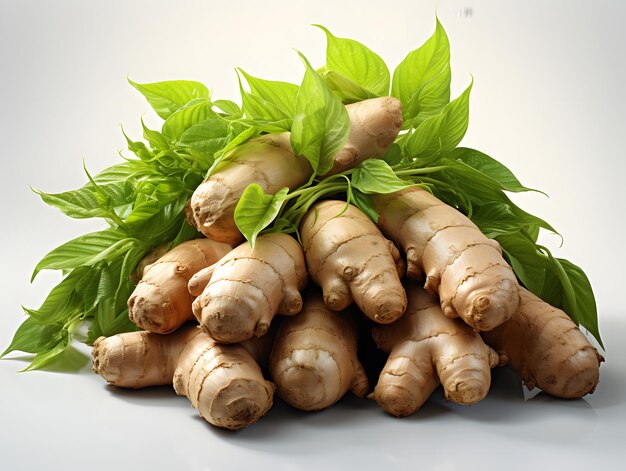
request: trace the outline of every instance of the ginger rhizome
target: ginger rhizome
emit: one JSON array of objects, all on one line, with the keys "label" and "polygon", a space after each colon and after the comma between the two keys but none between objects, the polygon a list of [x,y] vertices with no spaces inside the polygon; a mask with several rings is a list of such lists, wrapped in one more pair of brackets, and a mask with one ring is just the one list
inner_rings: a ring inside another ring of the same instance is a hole
[{"label": "ginger rhizome", "polygon": [[271,408],[273,400],[274,385],[263,377],[259,364],[265,364],[271,347],[271,335],[236,345],[225,345],[217,343],[195,326],[186,326],[171,334],[161,335],[144,331],[120,334],[107,338],[101,337],[94,343],[93,356],[93,370],[108,382],[118,387],[133,388],[172,384],[177,394],[188,397],[201,416],[215,426],[236,430],[253,424]]},{"label": "ginger rhizome", "polygon": [[481,333],[485,342],[499,352],[504,363],[509,365],[521,376],[528,389],[537,387],[549,394],[563,398],[578,398],[593,392],[599,381],[599,368],[602,357],[571,319],[562,311],[550,305],[528,291],[520,287],[521,302],[519,308],[508,321],[491,331]]},{"label": "ginger rhizome", "polygon": [[[203,238],[184,242],[158,258],[152,263],[145,266],[142,277],[128,301],[128,312],[131,321],[144,330],[161,334],[171,332],[193,317],[192,308],[194,297],[188,292],[187,285],[192,276],[202,269],[215,263],[230,251],[232,246]],[[157,251],[158,255],[163,251]]]},{"label": "ginger rhizome", "polygon": [[335,156],[332,169],[323,176],[332,175],[356,166],[365,160],[371,158],[381,157],[397,137],[402,125],[402,103],[394,97],[381,97],[357,102],[346,106],[350,120],[350,131],[347,143]]},{"label": "ginger rhizome", "polygon": [[485,331],[493,329],[507,320],[517,309],[519,304],[518,283],[514,272],[504,259],[498,242],[488,238],[465,215],[442,202],[430,193],[416,186],[395,193],[374,195],[372,199],[380,216],[378,224],[384,234],[399,245],[407,255],[407,276],[420,280],[425,278],[425,290],[439,296],[443,313],[450,318],[460,317],[476,330]]},{"label": "ginger rhizome", "polygon": [[284,319],[277,333],[270,359],[270,375],[275,383],[279,397],[292,406],[302,410],[319,410],[330,406],[343,397],[349,389],[359,397],[364,397],[368,389],[367,375],[357,357],[357,331],[356,324],[348,312],[337,313],[330,310],[324,303],[320,294],[314,291],[306,296],[303,310],[300,314]]},{"label": "ginger rhizome", "polygon": [[215,264],[197,273],[189,282],[189,292],[199,297],[193,302],[193,311],[203,330],[216,340],[229,343],[240,342],[252,337],[264,335],[276,314],[293,315],[302,310],[302,298],[300,292],[306,285],[308,278],[302,248],[295,239],[285,234],[266,234],[257,239],[253,249],[247,241],[230,252]]},{"label": "ginger rhizome", "polygon": [[[309,162],[303,157],[294,155],[291,147],[289,133],[264,135],[240,146],[216,168],[212,175],[195,190],[190,203],[190,221],[206,236],[217,241],[233,244],[241,242],[243,238],[234,221],[234,212],[238,202],[247,186],[253,183],[259,184],[265,194],[274,194],[286,186],[291,190],[298,188],[307,182],[313,174],[313,170]],[[349,138],[345,146],[336,154],[333,166],[327,176],[357,165],[365,159],[381,156],[398,135],[402,122],[402,107],[399,101],[391,96],[367,100],[346,106],[351,122]]]},{"label": "ginger rhizome", "polygon": [[305,216],[300,226],[302,240],[308,268],[312,278],[322,289],[326,305],[336,311],[344,310],[354,301],[367,317],[379,323],[389,323],[399,318],[406,309],[406,295],[400,279],[404,273],[404,265],[399,252],[393,243],[385,238],[373,222],[357,208],[342,201],[326,200],[314,205]]},{"label": "ginger rhizome", "polygon": [[247,186],[252,183],[258,183],[266,194],[273,194],[284,187],[295,189],[307,182],[313,171],[308,161],[303,157],[296,157],[292,151],[288,134],[268,134],[250,141],[236,148],[230,156],[216,168],[215,172],[204,182],[199,185],[192,196],[190,204],[191,222],[210,239],[235,245],[243,241],[243,236],[235,224],[234,212],[240,198]]},{"label": "ginger rhizome", "polygon": [[369,397],[375,400],[388,413],[397,416],[411,415],[423,405],[440,383],[447,399],[456,403],[470,405],[482,400],[489,390],[491,379],[491,368],[498,364],[498,355],[482,341],[481,337],[459,319],[450,319],[444,315],[436,299],[420,287],[413,283],[407,284],[408,306],[405,315],[393,324],[373,327],[373,337],[378,347],[390,354],[373,393]]}]

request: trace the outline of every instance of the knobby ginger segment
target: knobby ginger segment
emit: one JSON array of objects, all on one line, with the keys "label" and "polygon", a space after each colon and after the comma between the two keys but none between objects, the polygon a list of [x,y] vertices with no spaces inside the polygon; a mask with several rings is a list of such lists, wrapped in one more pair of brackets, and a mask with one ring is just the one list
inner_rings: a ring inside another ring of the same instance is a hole
[{"label": "knobby ginger segment", "polygon": [[209,238],[234,245],[244,240],[234,221],[234,212],[237,204],[246,187],[252,183],[258,183],[266,194],[274,194],[282,188],[288,187],[292,190],[306,183],[312,175],[312,169],[305,157],[297,157],[293,154],[288,134],[268,134],[252,140],[238,147],[228,159],[219,166],[209,179],[199,185],[192,196],[190,204],[192,223]]},{"label": "knobby ginger segment", "polygon": [[[234,210],[245,188],[252,183],[258,183],[266,194],[273,194],[285,187],[293,190],[308,182],[313,173],[312,167],[304,157],[294,155],[291,146],[289,133],[264,135],[239,146],[215,171],[207,180],[198,186],[191,198],[189,209],[189,220],[206,236],[218,241],[233,244],[241,242],[243,238],[234,221]],[[336,154],[333,167],[325,176],[333,174],[355,166],[369,158],[382,156],[397,136],[402,124],[402,110],[400,101],[390,96],[366,100],[346,106],[351,122],[350,134],[346,145]]]},{"label": "knobby ginger segment", "polygon": [[235,430],[252,425],[272,407],[274,386],[271,382],[265,380],[259,366],[267,361],[272,339],[269,335],[261,339],[255,339],[239,345],[220,345],[196,327],[187,326],[172,334],[163,335],[146,332],[137,332],[120,334],[107,338],[101,337],[93,344],[93,370],[114,386],[130,388],[139,388],[157,385],[173,384],[177,394],[187,396],[192,404],[207,421],[216,426]]},{"label": "knobby ginger segment", "polygon": [[371,220],[357,208],[351,205],[341,214],[346,207],[346,202],[328,200],[315,204],[304,217],[300,227],[303,246],[309,271],[313,280],[322,287],[325,302],[328,307],[337,311],[345,309],[354,301],[364,314],[377,323],[389,323],[399,318],[406,309],[406,295],[400,279],[404,272],[404,264],[397,249],[392,242],[386,239]]},{"label": "knobby ginger segment", "polygon": [[491,370],[498,362],[498,355],[482,341],[481,337],[468,326],[459,320],[444,316],[436,299],[417,285],[407,285],[408,307],[404,317],[392,324],[374,327],[373,335],[378,347],[390,355],[380,377],[374,391],[369,397],[375,400],[386,412],[395,416],[408,416],[417,411],[426,401],[441,382],[447,400],[461,404],[472,405],[483,399],[489,390],[491,379]]},{"label": "knobby ginger segment", "polygon": [[208,239],[203,238],[184,242],[168,252],[144,268],[142,277],[128,301],[129,316],[131,321],[143,329],[151,332],[162,333],[172,332],[193,316],[192,311],[193,296],[187,291],[187,284],[189,280],[195,273],[208,266],[213,264],[231,250],[231,246]]},{"label": "knobby ginger segment", "polygon": [[506,321],[517,310],[519,303],[518,283],[514,272],[504,259],[499,244],[483,235],[476,225],[460,212],[444,203],[428,192],[417,187],[413,187],[396,193],[376,195],[372,198],[380,216],[378,224],[384,234],[402,247],[407,257],[407,276],[421,280],[425,276],[425,289],[433,294],[438,294],[444,314],[451,318],[460,317],[476,330],[483,331],[491,330]]},{"label": "knobby ginger segment", "polygon": [[325,176],[329,176],[357,166],[365,160],[370,158],[381,157],[396,138],[402,126],[402,106],[401,101],[393,97],[380,97],[357,102],[346,106],[350,120],[350,133],[346,145],[335,155],[333,167]]},{"label": "knobby ginger segment", "polygon": [[300,292],[306,285],[308,277],[301,247],[295,239],[285,234],[272,233],[258,237],[253,250],[247,242],[237,247],[214,265],[197,273],[189,282],[189,291],[198,297],[193,304],[193,311],[201,326],[211,337],[221,342],[234,343],[265,334],[275,314],[292,315],[298,313],[302,307],[302,299]]},{"label": "knobby ginger segment", "polygon": [[519,310],[506,322],[492,331],[482,333],[485,342],[501,353],[502,357],[522,378],[527,387],[531,389],[535,386],[552,395],[563,398],[578,398],[593,392],[599,381],[599,367],[603,358],[573,322],[563,311],[548,304],[525,289],[520,288],[521,301]]},{"label": "knobby ginger segment", "polygon": [[348,390],[360,397],[364,397],[368,388],[367,377],[357,357],[357,330],[356,325],[347,313],[336,313],[328,309],[318,293],[310,293],[306,298],[303,311],[296,316],[285,319],[282,323],[277,334],[270,359],[270,374],[277,387],[277,393],[284,401],[301,410],[319,410],[330,406],[343,397]]}]

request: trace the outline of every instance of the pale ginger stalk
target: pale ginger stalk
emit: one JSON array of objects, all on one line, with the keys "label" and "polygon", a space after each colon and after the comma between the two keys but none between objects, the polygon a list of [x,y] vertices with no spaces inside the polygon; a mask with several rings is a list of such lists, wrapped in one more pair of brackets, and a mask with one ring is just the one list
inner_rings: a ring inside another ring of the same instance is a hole
[{"label": "pale ginger stalk", "polygon": [[386,412],[395,416],[409,416],[423,405],[440,383],[443,387],[446,399],[461,404],[471,405],[483,399],[489,390],[491,379],[490,369],[498,364],[498,354],[484,343],[479,335],[459,319],[451,319],[444,316],[436,299],[417,285],[407,285],[408,307],[404,316],[393,324],[373,327],[373,337],[378,347],[390,355],[381,373],[374,391],[369,397],[375,400]]},{"label": "pale ginger stalk", "polygon": [[278,330],[270,358],[270,375],[276,384],[278,396],[292,406],[302,410],[319,410],[330,406],[343,397],[349,389],[359,397],[364,397],[368,389],[367,377],[357,357],[357,329],[354,320],[350,318],[349,313],[336,313],[328,309],[318,293],[310,293],[306,298],[303,310],[299,315],[284,320]]},{"label": "pale ginger stalk", "polygon": [[603,358],[573,322],[563,311],[548,304],[525,289],[520,288],[521,302],[518,311],[505,323],[491,331],[481,333],[485,342],[499,352],[504,363],[508,363],[522,378],[527,387],[532,390],[535,386],[552,395],[563,398],[578,398],[593,392],[599,381],[599,366]]},{"label": "pale ginger stalk", "polygon": [[131,321],[143,329],[154,333],[168,333],[174,331],[185,322],[193,317],[192,308],[193,296],[188,292],[187,285],[190,278],[198,271],[216,262],[231,250],[231,246],[208,239],[201,238],[182,243],[144,268],[142,277],[128,301],[129,317]]},{"label": "pale ginger stalk", "polygon": [[[289,133],[266,135],[252,140],[235,149],[229,158],[217,167],[216,171],[194,191],[189,205],[188,218],[200,231],[208,237],[218,241],[233,244],[241,242],[243,238],[234,221],[234,210],[245,188],[252,183],[258,183],[266,194],[274,194],[285,186],[292,190],[301,186],[309,180],[313,173],[312,167],[304,157],[294,155],[291,146]],[[327,176],[357,165],[365,159],[381,156],[399,133],[402,123],[402,109],[400,101],[391,97],[384,97],[364,101],[346,106],[351,122],[350,134],[347,143],[336,155],[334,164]]]},{"label": "pale ginger stalk", "polygon": [[199,297],[193,302],[193,311],[201,326],[211,337],[221,342],[232,343],[243,341],[252,337],[264,335],[276,314],[291,315],[298,313],[302,307],[302,299],[300,292],[306,285],[308,277],[301,245],[287,234],[270,233],[257,238],[254,249],[246,242],[233,250],[215,264],[197,273],[189,282],[189,292]]},{"label": "pale ginger stalk", "polygon": [[490,330],[506,321],[517,310],[519,303],[518,283],[514,272],[504,259],[499,244],[483,235],[476,225],[460,212],[442,202],[430,193],[416,186],[391,194],[371,195],[380,217],[378,223],[384,234],[399,245],[407,255],[407,276],[420,280],[425,276],[425,289],[431,293],[439,296],[444,314],[451,318],[460,317],[473,328],[480,331]]},{"label": "pale ginger stalk", "polygon": [[399,318],[405,311],[407,300],[400,278],[404,273],[404,264],[398,250],[392,242],[386,239],[371,220],[357,208],[351,205],[342,213],[346,206],[345,202],[328,200],[317,203],[307,212],[300,226],[301,236],[308,268],[312,278],[322,288],[326,305],[336,311],[345,309],[354,301],[367,317],[379,323],[390,323]]},{"label": "pale ginger stalk", "polygon": [[120,334],[107,338],[101,337],[94,343],[93,356],[93,370],[108,382],[116,386],[128,388],[141,388],[150,386],[172,384],[177,394],[187,396],[202,417],[215,426],[231,429],[239,429],[253,424],[272,407],[274,386],[264,378],[258,363],[265,363],[271,347],[272,336],[252,340],[239,345],[220,345],[195,326],[186,326],[169,335],[154,334],[145,331]]}]

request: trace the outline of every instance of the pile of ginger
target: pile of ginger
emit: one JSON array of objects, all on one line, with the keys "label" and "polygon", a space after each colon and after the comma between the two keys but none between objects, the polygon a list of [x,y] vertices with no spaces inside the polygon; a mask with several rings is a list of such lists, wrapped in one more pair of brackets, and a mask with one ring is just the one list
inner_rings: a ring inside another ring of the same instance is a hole
[{"label": "pile of ginger", "polygon": [[[389,194],[371,195],[379,218],[377,223],[346,201],[323,199],[316,202],[301,221],[298,240],[288,234],[268,232],[258,237],[253,247],[244,240],[234,221],[234,210],[243,191],[251,183],[259,184],[265,193],[273,194],[285,186],[295,190],[309,180],[314,172],[306,159],[292,152],[288,133],[263,135],[242,145],[236,157],[224,162],[197,188],[188,206],[188,219],[205,237],[182,243],[165,254],[157,250],[136,268],[141,278],[128,302],[130,319],[143,330],[96,340],[93,351],[93,370],[114,386],[133,388],[172,384],[177,394],[187,396],[202,417],[215,426],[236,430],[253,424],[271,408],[274,394],[292,406],[305,411],[328,408],[351,390],[356,396],[372,398],[388,413],[399,417],[415,413],[441,383],[447,400],[471,406],[484,398],[490,388],[491,368],[507,364],[521,376],[525,384],[561,398],[578,398],[592,392],[598,383],[601,356],[566,313],[546,303],[521,286],[496,241],[486,237],[466,216],[417,186]],[[380,157],[397,136],[402,126],[401,104],[393,97],[366,100],[346,106],[351,122],[349,141],[336,155],[333,168],[319,179],[355,166],[366,159]],[[378,348],[389,354],[384,368],[368,375],[379,378],[373,388],[358,355],[359,325],[367,325]]]}]

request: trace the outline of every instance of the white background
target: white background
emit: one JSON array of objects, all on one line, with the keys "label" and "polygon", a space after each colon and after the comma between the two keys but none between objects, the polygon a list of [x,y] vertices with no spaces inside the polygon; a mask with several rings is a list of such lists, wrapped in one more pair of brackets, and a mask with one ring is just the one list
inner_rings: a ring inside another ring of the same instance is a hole
[{"label": "white background", "polygon": [[78,375],[43,372],[16,374],[25,362],[0,361],[0,469],[190,469],[207,470],[243,468],[289,470],[328,468],[462,470],[549,468],[564,469],[622,469],[626,453],[621,435],[626,419],[626,321],[624,317],[624,177],[626,173],[623,139],[626,129],[625,3],[617,1],[489,1],[485,0],[415,1],[250,1],[108,2],[4,0],[0,2],[0,97],[2,246],[0,349],[4,349],[23,318],[19,305],[37,307],[58,277],[44,272],[33,286],[27,284],[33,267],[46,252],[71,238],[99,227],[95,222],[71,220],[39,201],[28,185],[50,192],[72,189],[84,184],[81,158],[93,172],[119,161],[116,152],[125,146],[118,125],[123,123],[130,136],[140,137],[139,116],[156,125],[147,103],[125,81],[127,75],[140,82],[182,78],[203,81],[213,90],[213,97],[237,99],[236,65],[257,76],[299,82],[304,69],[292,48],[298,48],[316,65],[323,64],[325,35],[308,24],[321,22],[337,35],[359,39],[380,54],[392,68],[433,32],[435,8],[451,39],[453,59],[453,96],[458,95],[474,75],[470,128],[463,144],[483,150],[509,166],[526,185],[544,190],[551,198],[529,194],[517,199],[523,206],[549,220],[566,238],[560,250],[556,236],[543,240],[560,256],[572,259],[587,271],[597,295],[601,330],[607,349],[598,391],[583,400],[566,401],[525,393],[518,378],[506,369],[495,371],[490,397],[471,409],[445,403],[438,392],[414,417],[401,420],[388,417],[372,403],[348,398],[324,413],[302,414],[279,402],[261,422],[243,432],[229,433],[213,428],[197,417],[185,398],[176,398],[167,387],[129,393],[111,388],[88,370]]}]

